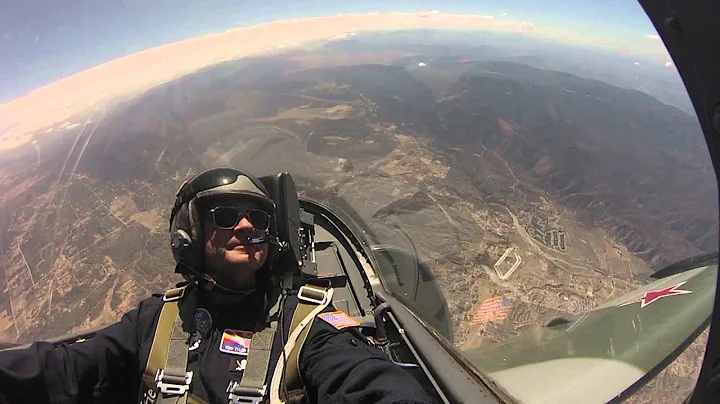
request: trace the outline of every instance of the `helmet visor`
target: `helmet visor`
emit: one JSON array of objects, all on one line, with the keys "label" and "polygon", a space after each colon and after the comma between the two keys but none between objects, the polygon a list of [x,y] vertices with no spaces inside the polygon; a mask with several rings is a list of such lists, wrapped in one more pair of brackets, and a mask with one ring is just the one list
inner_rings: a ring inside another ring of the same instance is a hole
[{"label": "helmet visor", "polygon": [[[192,197],[201,192],[228,185],[234,184],[240,178],[247,177],[239,174],[236,169],[228,168],[218,168],[200,174],[190,181],[183,192]],[[264,190],[258,189],[256,186],[255,192],[264,193]]]},{"label": "helmet visor", "polygon": [[211,200],[233,198],[250,198],[259,203],[260,207],[268,213],[273,214],[275,210],[275,205],[263,184],[248,174],[233,168],[215,168],[199,174],[191,180],[181,186],[176,195],[176,200],[171,213],[170,222],[171,229],[173,220],[180,207],[194,199],[206,206]]}]

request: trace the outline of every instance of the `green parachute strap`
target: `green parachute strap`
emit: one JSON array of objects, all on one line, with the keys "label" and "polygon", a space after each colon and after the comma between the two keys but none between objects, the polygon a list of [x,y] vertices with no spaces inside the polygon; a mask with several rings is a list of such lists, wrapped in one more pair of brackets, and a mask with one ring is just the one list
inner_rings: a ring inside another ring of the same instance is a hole
[{"label": "green parachute strap", "polygon": [[156,327],[145,371],[142,378],[141,395],[150,390],[155,391],[157,395],[155,403],[167,403],[186,404],[188,392],[180,395],[170,395],[166,396],[157,391],[155,378],[159,369],[163,369],[164,378],[174,379],[186,374],[188,350],[187,343],[189,335],[182,327],[182,320],[179,314],[179,303],[185,292],[187,286],[167,290],[164,295],[164,301]]},{"label": "green parachute strap", "polygon": [[242,389],[264,390],[267,373],[269,366],[273,340],[277,326],[277,321],[272,321],[269,326],[258,332],[253,333],[248,354],[246,367],[243,372],[241,380],[238,386]]},{"label": "green parachute strap", "polygon": [[[285,397],[285,401],[290,402],[298,401],[300,397],[304,395],[304,383],[301,377],[299,367],[299,356],[310,329],[314,321],[314,317],[306,326],[300,334],[296,343],[289,355],[287,361],[284,378],[289,397]],[[290,334],[298,327],[299,323],[315,309],[319,303],[299,299],[292,318],[289,333]],[[304,287],[322,292],[326,292],[328,288],[321,286],[308,284]],[[280,393],[284,394],[282,388]]]}]

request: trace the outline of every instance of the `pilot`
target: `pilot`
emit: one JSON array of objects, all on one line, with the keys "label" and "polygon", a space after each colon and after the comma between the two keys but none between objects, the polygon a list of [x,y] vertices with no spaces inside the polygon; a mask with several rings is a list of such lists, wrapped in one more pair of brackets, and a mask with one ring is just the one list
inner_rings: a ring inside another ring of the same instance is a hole
[{"label": "pilot", "polygon": [[25,348],[0,352],[0,403],[65,403],[88,402],[117,403],[249,403],[272,402],[354,403],[428,403],[435,402],[414,377],[390,361],[382,351],[368,343],[354,318],[331,306],[332,288],[319,282],[290,292],[280,278],[290,279],[279,260],[276,236],[272,234],[275,217],[275,205],[262,183],[245,171],[220,167],[201,173],[180,187],[170,221],[171,243],[177,271],[187,280],[165,293],[149,297],[115,323],[103,329],[87,340],[70,344],[36,342]]}]

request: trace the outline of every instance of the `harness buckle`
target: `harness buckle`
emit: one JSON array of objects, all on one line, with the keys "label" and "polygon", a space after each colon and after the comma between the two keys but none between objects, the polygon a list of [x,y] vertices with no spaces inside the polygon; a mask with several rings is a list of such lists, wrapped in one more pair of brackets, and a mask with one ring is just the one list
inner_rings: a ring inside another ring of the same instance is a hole
[{"label": "harness buckle", "polygon": [[185,372],[184,374],[171,374],[163,369],[158,369],[155,379],[157,389],[162,393],[168,395],[182,395],[186,394],[192,381],[193,373],[192,371]]},{"label": "harness buckle", "polygon": [[169,302],[181,299],[184,296],[187,286],[182,286],[184,287],[174,288],[166,291],[163,297],[163,301],[165,302]]},{"label": "harness buckle", "polygon": [[253,388],[239,387],[237,381],[231,381],[227,388],[229,404],[258,404],[263,403],[267,389],[265,384],[261,389]]},{"label": "harness buckle", "polygon": [[327,296],[326,291],[316,289],[305,286],[300,286],[299,290],[297,295],[299,300],[300,300],[315,304],[323,304]]}]

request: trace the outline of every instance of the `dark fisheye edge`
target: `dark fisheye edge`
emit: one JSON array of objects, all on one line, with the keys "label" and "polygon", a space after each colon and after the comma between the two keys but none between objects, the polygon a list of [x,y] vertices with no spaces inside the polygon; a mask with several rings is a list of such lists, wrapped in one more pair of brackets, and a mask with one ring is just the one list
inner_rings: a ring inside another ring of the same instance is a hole
[{"label": "dark fisheye edge", "polygon": [[[702,128],[716,176],[717,182],[720,169],[720,84],[720,27],[717,23],[717,17],[720,13],[720,2],[704,0],[638,0],[666,46],[685,85]],[[720,325],[720,297],[716,293],[707,346],[700,374],[693,392],[685,403],[720,403]],[[720,282],[719,276],[716,284],[716,292]]]},{"label": "dark fisheye edge", "polygon": [[[717,26],[717,17],[720,13],[720,2],[713,0],[638,0],[662,39],[670,54],[686,87],[701,126],[715,172],[717,182],[720,190],[720,98],[720,26]],[[720,403],[720,298],[716,292],[714,309],[710,321],[710,332],[700,374],[692,393],[684,403]],[[675,269],[686,266],[683,262],[670,265],[654,274],[656,278],[670,275]],[[717,259],[717,252],[706,256],[687,258],[693,262],[710,258]],[[86,330],[86,336],[92,335],[95,330]],[[716,291],[720,285],[720,277],[717,278]],[[698,335],[693,334],[688,343]],[[494,401],[489,397],[485,396],[487,401]],[[475,391],[476,396],[484,393]],[[624,394],[620,401],[630,394]],[[66,336],[54,340],[63,340]],[[0,343],[0,349],[5,348]],[[645,381],[651,380],[648,376]]]}]

